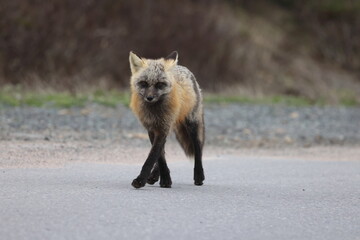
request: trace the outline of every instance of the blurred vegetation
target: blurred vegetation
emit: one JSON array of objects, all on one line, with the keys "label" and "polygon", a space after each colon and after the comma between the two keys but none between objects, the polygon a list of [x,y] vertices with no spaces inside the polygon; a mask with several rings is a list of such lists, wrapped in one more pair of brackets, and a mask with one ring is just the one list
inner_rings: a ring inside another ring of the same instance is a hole
[{"label": "blurred vegetation", "polygon": [[[129,78],[128,54],[131,49],[141,56],[152,58],[162,57],[174,50],[179,50],[180,64],[187,66],[194,72],[201,86],[207,91],[227,93],[234,96],[241,94],[245,98],[271,98],[275,95],[304,100],[312,103],[322,101],[333,103],[359,104],[360,97],[360,0],[305,0],[301,1],[289,0],[225,0],[184,0],[180,1],[110,0],[97,1],[93,0],[60,0],[44,1],[0,0],[0,86],[11,84],[31,88],[42,86],[50,87],[75,97],[81,102],[87,101],[78,99],[80,92],[90,86],[97,86],[101,89],[127,89]],[[34,106],[38,102],[33,95]],[[98,97],[98,101],[108,102]]]},{"label": "blurred vegetation", "polygon": [[[65,91],[55,91],[51,89],[46,89],[28,90],[18,86],[6,85],[0,91],[0,106],[13,106],[17,107],[21,106],[44,107],[57,107],[62,108],[79,107],[83,107],[87,104],[94,103],[110,107],[116,107],[119,103],[129,107],[130,99],[130,94],[127,92],[116,90],[91,90],[79,92],[75,94]],[[215,94],[205,93],[204,98],[205,104],[209,103],[214,104],[226,104],[236,103],[247,104],[257,104],[294,106],[298,107],[318,105],[319,106],[323,106],[325,104],[322,100],[312,101],[301,97],[285,96],[257,97],[259,98],[238,96],[231,96],[220,94]],[[357,104],[350,98],[344,98],[340,105],[347,106],[353,106]]]},{"label": "blurred vegetation", "polygon": [[111,107],[115,107],[119,104],[129,105],[129,101],[130,97],[128,92],[122,92],[115,90],[106,90],[108,91],[96,90],[76,93],[76,94],[65,91],[54,91],[51,89],[43,90],[45,89],[32,90],[30,91],[18,86],[16,87],[8,85],[0,89],[0,106],[22,106],[45,107],[59,107],[63,108],[74,107],[82,107],[89,103],[95,103]]}]

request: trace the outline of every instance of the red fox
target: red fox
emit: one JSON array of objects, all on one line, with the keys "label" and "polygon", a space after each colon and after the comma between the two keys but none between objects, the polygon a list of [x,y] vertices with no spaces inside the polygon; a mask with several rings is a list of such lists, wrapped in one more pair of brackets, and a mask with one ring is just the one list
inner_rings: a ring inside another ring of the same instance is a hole
[{"label": "red fox", "polygon": [[201,90],[193,74],[185,67],[178,65],[178,53],[175,51],[165,58],[155,59],[149,59],[141,58],[132,52],[130,52],[129,60],[132,75],[130,83],[131,87],[131,100],[130,107],[134,113],[148,132],[149,137],[152,147],[150,152],[143,166],[139,176],[132,181],[132,187],[139,188],[144,187],[146,183],[153,184],[158,181],[160,176],[160,186],[166,188],[170,188],[172,184],[170,172],[166,163],[164,150],[166,139],[170,131],[174,131],[177,139],[187,156],[194,157],[194,185],[202,185],[205,178],[202,163],[202,153],[205,135],[204,126],[204,121]]}]

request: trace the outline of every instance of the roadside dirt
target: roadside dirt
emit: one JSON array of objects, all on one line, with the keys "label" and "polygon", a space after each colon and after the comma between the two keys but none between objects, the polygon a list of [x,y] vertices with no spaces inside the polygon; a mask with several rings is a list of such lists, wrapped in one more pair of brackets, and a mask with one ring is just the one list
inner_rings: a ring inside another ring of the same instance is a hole
[{"label": "roadside dirt", "polygon": [[[54,142],[41,140],[37,141],[0,141],[0,168],[18,168],[47,167],[61,167],[68,163],[83,162],[109,163],[118,164],[143,164],[151,145],[141,147],[127,143],[121,143],[105,141],[88,142],[84,141]],[[240,149],[211,146],[206,146],[204,153],[204,161],[231,155],[251,159],[255,157],[265,159],[270,158],[285,159],[292,159],[334,161],[360,161],[360,146],[320,146],[308,148],[287,147],[283,149],[253,148]],[[172,141],[167,144],[166,151],[167,161],[171,162],[180,161],[189,161],[175,141]]]}]

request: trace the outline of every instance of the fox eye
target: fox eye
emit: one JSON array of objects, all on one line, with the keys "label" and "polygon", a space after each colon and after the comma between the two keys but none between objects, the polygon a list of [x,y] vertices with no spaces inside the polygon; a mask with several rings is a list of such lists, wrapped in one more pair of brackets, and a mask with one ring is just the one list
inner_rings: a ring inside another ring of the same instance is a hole
[{"label": "fox eye", "polygon": [[148,83],[144,81],[142,81],[137,84],[142,88],[147,88],[148,87]]},{"label": "fox eye", "polygon": [[164,89],[167,85],[167,84],[163,82],[159,82],[154,86],[158,89]]}]

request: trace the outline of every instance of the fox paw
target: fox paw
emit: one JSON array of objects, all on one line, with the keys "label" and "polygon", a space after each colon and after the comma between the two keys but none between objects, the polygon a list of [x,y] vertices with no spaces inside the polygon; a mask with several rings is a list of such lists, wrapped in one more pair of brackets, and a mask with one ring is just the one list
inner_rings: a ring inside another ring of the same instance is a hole
[{"label": "fox paw", "polygon": [[131,185],[135,188],[139,188],[144,187],[146,182],[145,181],[144,179],[137,178],[135,179],[134,179]]},{"label": "fox paw", "polygon": [[172,182],[170,175],[169,176],[163,177],[160,178],[160,187],[165,188],[171,188]]},{"label": "fox paw", "polygon": [[203,185],[203,180],[195,180],[194,183],[195,185],[199,186]]},{"label": "fox paw", "polygon": [[157,177],[155,176],[150,176],[147,181],[148,184],[153,185],[155,183],[159,180],[159,179],[158,175]]},{"label": "fox paw", "polygon": [[198,186],[204,185],[203,184],[203,182],[205,179],[203,172],[202,172],[195,174],[194,179],[194,184]]},{"label": "fox paw", "polygon": [[147,178],[147,183],[152,185],[158,181],[159,179],[159,172],[158,167],[157,169],[153,169],[148,179]]}]

